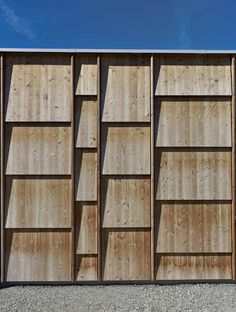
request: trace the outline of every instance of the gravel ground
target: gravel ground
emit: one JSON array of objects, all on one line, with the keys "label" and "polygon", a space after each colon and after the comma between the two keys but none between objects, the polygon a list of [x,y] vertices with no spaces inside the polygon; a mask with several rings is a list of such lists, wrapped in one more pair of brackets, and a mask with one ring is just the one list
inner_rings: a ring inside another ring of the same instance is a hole
[{"label": "gravel ground", "polygon": [[0,289],[0,311],[43,311],[48,312],[87,311],[146,311],[144,312],[153,311],[210,311],[232,311],[236,312],[236,285],[228,284],[197,284],[193,285],[183,285],[161,286],[156,285],[146,286],[60,286],[42,287],[36,286],[12,287]]}]

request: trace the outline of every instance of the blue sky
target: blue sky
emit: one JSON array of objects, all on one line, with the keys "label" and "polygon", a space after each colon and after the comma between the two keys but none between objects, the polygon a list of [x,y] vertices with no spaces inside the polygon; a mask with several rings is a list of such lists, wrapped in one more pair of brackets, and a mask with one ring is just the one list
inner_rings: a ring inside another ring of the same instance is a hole
[{"label": "blue sky", "polygon": [[236,1],[230,0],[76,0],[23,0],[0,0],[0,47],[19,48],[120,48],[153,49],[236,49]]}]

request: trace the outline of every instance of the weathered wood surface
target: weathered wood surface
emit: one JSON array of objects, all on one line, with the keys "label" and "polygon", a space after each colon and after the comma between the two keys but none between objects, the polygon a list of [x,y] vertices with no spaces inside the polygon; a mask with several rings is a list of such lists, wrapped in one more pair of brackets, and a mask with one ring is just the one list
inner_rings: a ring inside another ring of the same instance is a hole
[{"label": "weathered wood surface", "polygon": [[78,256],[77,254],[76,259],[76,280],[79,281],[96,281],[97,279],[98,260],[96,256],[94,255],[82,255]]},{"label": "weathered wood surface", "polygon": [[97,59],[96,55],[79,55],[75,57],[75,94],[78,95],[97,95]]}]

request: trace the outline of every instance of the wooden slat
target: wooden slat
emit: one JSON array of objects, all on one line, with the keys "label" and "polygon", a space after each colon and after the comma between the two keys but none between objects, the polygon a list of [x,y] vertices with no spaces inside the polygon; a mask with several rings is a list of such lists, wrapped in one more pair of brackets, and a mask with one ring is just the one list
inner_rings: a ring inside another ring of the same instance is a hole
[{"label": "wooden slat", "polygon": [[102,209],[102,226],[105,227],[119,228],[124,227],[150,227],[150,178],[140,178],[126,177],[125,179],[121,177],[114,177],[104,176],[102,179],[102,193],[101,191],[102,203],[101,205]]},{"label": "wooden slat", "polygon": [[38,127],[15,125],[8,125],[6,129],[7,131],[6,135],[5,150],[6,174],[52,174],[71,174],[71,127]]},{"label": "wooden slat", "polygon": [[79,281],[96,281],[97,279],[97,257],[93,255],[88,255],[84,256],[80,255],[82,256],[76,256],[76,280]]},{"label": "wooden slat", "polygon": [[164,95],[220,95],[231,95],[231,69],[230,67],[231,63],[230,56],[206,55],[158,55],[155,60],[155,85],[156,83],[155,95],[163,96]]},{"label": "wooden slat", "polygon": [[32,54],[7,54],[6,58],[5,81],[5,105],[6,121],[71,121],[71,112],[70,108],[71,96],[70,90],[71,88],[70,57],[66,55]]},{"label": "wooden slat", "polygon": [[231,246],[231,204],[216,204],[212,203],[204,204],[194,203],[188,204],[162,204],[160,203],[156,205],[155,216],[155,239],[156,243],[155,250],[156,253],[172,253],[195,252],[207,252],[230,253],[232,249]]},{"label": "wooden slat", "polygon": [[215,199],[220,200],[231,200],[231,151],[213,151],[211,150],[202,152],[190,151],[179,152],[175,150],[176,151],[156,151],[156,182],[157,186],[156,193],[156,199],[161,200],[192,200],[196,199],[203,200],[211,200]]},{"label": "wooden slat", "polygon": [[111,122],[117,121],[122,122],[143,122],[150,121],[150,57],[143,55],[106,55],[101,57],[101,101],[102,121]]},{"label": "wooden slat", "polygon": [[94,53],[94,55],[77,55],[75,58],[75,94],[78,95],[97,95],[97,57]]},{"label": "wooden slat", "polygon": [[102,174],[150,174],[150,127],[146,126],[132,126],[134,127],[120,125],[118,126],[110,126],[104,125],[102,128],[102,140],[101,144],[102,162]]},{"label": "wooden slat", "polygon": [[157,98],[155,102],[156,116],[155,114],[156,130],[156,146],[163,147],[222,147],[231,147],[231,103],[230,99],[220,98],[200,97],[202,98],[189,98],[183,97],[171,98]]},{"label": "wooden slat", "polygon": [[6,219],[5,224],[6,228],[71,228],[71,184],[70,179],[47,179],[45,176],[37,179],[33,178],[17,178],[9,176],[6,179],[5,211]]},{"label": "wooden slat", "polygon": [[71,281],[71,256],[70,252],[71,240],[71,233],[67,232],[22,232],[11,230],[6,230],[6,254],[5,258],[6,264],[6,281]]}]

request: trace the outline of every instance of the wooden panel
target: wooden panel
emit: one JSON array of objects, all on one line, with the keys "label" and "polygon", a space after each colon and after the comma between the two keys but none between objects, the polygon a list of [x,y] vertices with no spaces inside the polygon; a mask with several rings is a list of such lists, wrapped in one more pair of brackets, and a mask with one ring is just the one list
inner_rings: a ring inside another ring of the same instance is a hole
[{"label": "wooden panel", "polygon": [[161,56],[162,55],[156,57],[154,70],[156,83],[155,95],[231,95],[231,85],[230,56],[216,55],[179,55]]},{"label": "wooden panel", "polygon": [[95,55],[77,55],[75,58],[75,87],[76,89],[75,94],[78,95],[97,95],[97,56]]},{"label": "wooden panel", "polygon": [[11,126],[7,126],[7,133],[5,149],[6,170],[6,174],[71,174],[71,127],[36,127],[15,125]]},{"label": "wooden panel", "polygon": [[101,148],[102,158],[102,174],[150,174],[150,127],[146,126],[139,127],[135,126],[134,127],[124,126],[110,126],[104,125],[102,129],[102,144]]},{"label": "wooden panel", "polygon": [[176,200],[188,199],[192,200],[197,199],[220,199],[231,200],[231,152],[227,151],[207,151],[203,152],[187,151],[182,152],[170,151],[166,152],[158,151],[156,157],[156,178],[157,182],[156,199],[167,200],[177,199]]},{"label": "wooden panel", "polygon": [[150,178],[140,178],[126,177],[125,179],[121,177],[112,177],[104,176],[102,179],[102,223],[103,227],[150,227]]},{"label": "wooden panel", "polygon": [[97,101],[90,97],[76,97],[75,104],[75,129],[76,143],[76,147],[81,147],[85,148],[96,147],[97,145]]},{"label": "wooden panel", "polygon": [[76,153],[75,174],[75,178],[76,186],[75,184],[76,192],[76,200],[81,201],[96,201],[97,199],[97,153],[95,152],[91,152],[87,150],[85,151],[77,150]]},{"label": "wooden panel", "polygon": [[150,59],[148,56],[140,55],[107,55],[101,57],[101,99],[102,121],[121,121],[119,122],[131,121],[135,122],[142,121],[150,121]]},{"label": "wooden panel", "polygon": [[35,179],[36,178],[21,179],[9,176],[6,178],[5,209],[6,221],[5,226],[8,228],[67,228],[71,227],[71,184],[69,179],[48,179],[43,177]]},{"label": "wooden panel", "polygon": [[193,146],[205,146],[214,147],[218,146],[231,147],[231,101],[223,98],[185,98],[181,97],[179,98],[158,98],[155,103],[156,109],[155,121],[157,126],[156,129],[156,146],[170,147]]},{"label": "wooden panel", "polygon": [[103,280],[149,280],[151,275],[150,274],[150,231],[140,230],[136,230],[134,231],[122,229],[120,230],[113,230],[103,229],[102,261],[103,267]]},{"label": "wooden panel", "polygon": [[231,204],[202,204],[196,203],[198,204],[157,204],[155,212],[155,227],[156,231],[155,235],[156,245],[155,249],[157,253],[172,253],[176,252],[180,253],[187,252],[231,252]]},{"label": "wooden panel", "polygon": [[5,103],[6,121],[71,121],[71,110],[70,106],[71,100],[71,73],[70,56],[57,54],[50,55],[48,54],[6,54],[5,81]]},{"label": "wooden panel", "polygon": [[76,280],[79,281],[96,281],[97,279],[97,257],[95,256],[76,256]]},{"label": "wooden panel", "polygon": [[76,203],[76,208],[75,206],[76,212],[75,222],[76,234],[76,254],[97,254],[97,204],[91,203],[81,202],[83,203]]},{"label": "wooden panel", "polygon": [[8,230],[6,232],[6,255],[5,259],[6,263],[6,281],[69,281],[71,277],[71,262],[70,258],[71,256],[70,252],[71,244],[71,234],[68,232],[23,232]]},{"label": "wooden panel", "polygon": [[231,270],[231,254],[209,254],[203,255],[199,255],[156,255],[156,269],[155,276],[157,280],[172,280],[205,279],[232,279]]}]

